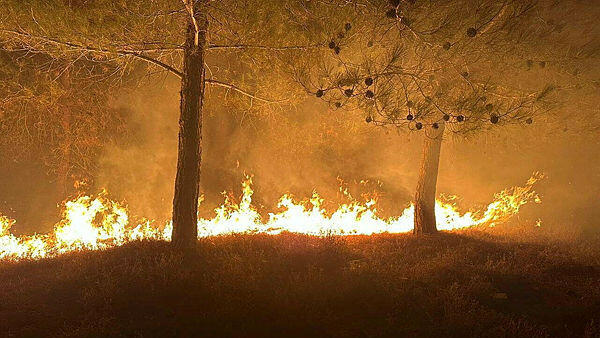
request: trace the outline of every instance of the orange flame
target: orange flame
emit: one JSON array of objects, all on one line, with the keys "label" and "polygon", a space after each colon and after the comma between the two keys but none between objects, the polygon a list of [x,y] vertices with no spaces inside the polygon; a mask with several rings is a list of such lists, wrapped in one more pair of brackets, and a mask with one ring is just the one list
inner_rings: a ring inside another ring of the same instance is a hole
[{"label": "orange flame", "polygon": [[[243,183],[243,197],[238,205],[226,197],[225,202],[216,209],[213,219],[198,219],[198,237],[205,237],[237,233],[258,233],[275,234],[290,232],[319,236],[326,235],[369,235],[379,233],[402,233],[411,231],[413,227],[414,205],[409,205],[399,216],[386,219],[377,216],[376,202],[372,200],[364,204],[357,201],[340,205],[336,211],[330,214],[322,208],[323,200],[316,192],[306,203],[296,201],[289,195],[283,195],[277,206],[285,210],[278,213],[270,213],[265,221],[252,204],[252,178],[247,178]],[[138,224],[130,224],[127,208],[121,204],[107,198],[104,192],[95,197],[83,196],[65,203],[63,218],[50,234],[17,237],[10,233],[10,228],[16,222],[0,214],[0,260],[36,259],[55,256],[76,250],[99,250],[121,245],[131,241],[147,239],[170,240],[172,228],[171,221],[161,227],[154,226],[154,222],[146,220]],[[497,193],[485,210],[461,214],[453,203],[437,200],[435,209],[438,230],[452,230],[478,226],[492,226],[506,221],[517,213],[523,205],[531,202],[540,203],[540,198],[532,187],[543,175],[535,172],[524,186],[517,186]]]}]

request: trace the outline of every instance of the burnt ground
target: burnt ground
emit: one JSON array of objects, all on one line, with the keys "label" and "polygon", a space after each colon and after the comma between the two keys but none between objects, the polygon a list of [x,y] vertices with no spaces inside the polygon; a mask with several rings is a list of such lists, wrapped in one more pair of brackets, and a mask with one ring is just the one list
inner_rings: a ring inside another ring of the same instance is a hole
[{"label": "burnt ground", "polygon": [[201,240],[193,252],[181,255],[164,242],[140,242],[101,252],[81,252],[34,262],[0,263],[0,335],[18,337],[61,336],[105,337],[110,336],[146,337],[159,336],[303,336],[346,337],[414,336],[431,337],[596,337],[600,336],[600,238],[594,235],[570,240],[549,240],[538,234],[500,234],[493,232],[466,231],[419,238],[408,235],[388,235],[318,238],[299,235],[237,235]]}]

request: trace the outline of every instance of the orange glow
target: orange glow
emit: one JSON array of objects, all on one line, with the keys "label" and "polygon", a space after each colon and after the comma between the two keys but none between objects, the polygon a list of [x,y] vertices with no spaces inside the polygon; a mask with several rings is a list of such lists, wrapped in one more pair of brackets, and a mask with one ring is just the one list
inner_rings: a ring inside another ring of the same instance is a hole
[{"label": "orange glow", "polygon": [[[282,196],[277,206],[284,210],[277,213],[269,213],[265,220],[252,204],[252,179],[248,178],[242,183],[243,195],[239,205],[226,198],[223,204],[215,209],[215,216],[210,219],[198,219],[198,237],[205,237],[238,233],[257,233],[276,234],[288,232],[319,236],[328,235],[368,235],[380,233],[403,233],[411,231],[413,227],[414,206],[410,205],[397,216],[386,219],[377,216],[376,201],[372,200],[365,203],[354,201],[341,205],[332,214],[322,208],[323,200],[316,192],[308,201],[296,201],[289,195]],[[63,218],[50,234],[16,237],[9,232],[15,221],[0,215],[0,260],[36,259],[55,256],[77,250],[99,250],[121,245],[131,241],[146,239],[171,240],[172,222],[157,227],[153,221],[147,220],[135,225],[130,222],[126,206],[107,198],[104,192],[95,197],[83,196],[66,202],[63,212]],[[540,203],[539,197],[533,189],[534,184],[544,176],[536,172],[523,186],[509,188],[494,195],[494,200],[485,209],[463,213],[452,203],[437,200],[436,205],[437,226],[439,230],[453,230],[479,226],[492,226],[506,221],[518,213],[522,206],[531,202]]]}]

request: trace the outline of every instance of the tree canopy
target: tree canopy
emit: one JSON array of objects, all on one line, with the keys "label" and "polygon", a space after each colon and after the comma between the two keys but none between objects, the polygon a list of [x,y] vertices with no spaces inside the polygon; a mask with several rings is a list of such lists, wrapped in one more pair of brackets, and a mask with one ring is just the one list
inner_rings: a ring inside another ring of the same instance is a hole
[{"label": "tree canopy", "polygon": [[[328,50],[295,67],[297,79],[309,92],[325,101],[334,109],[347,108],[362,111],[366,122],[382,126],[391,125],[406,130],[437,129],[443,123],[455,134],[467,135],[499,125],[510,124],[531,124],[537,119],[548,121],[557,106],[556,92],[574,88],[587,80],[564,76],[564,69],[574,63],[570,50],[559,50],[555,48],[557,25],[551,18],[556,15],[550,2],[510,0],[466,1],[447,0],[443,1],[375,1],[355,2],[350,11],[345,12],[346,22],[338,25],[337,32],[329,37]],[[550,67],[552,74],[544,73]]]}]

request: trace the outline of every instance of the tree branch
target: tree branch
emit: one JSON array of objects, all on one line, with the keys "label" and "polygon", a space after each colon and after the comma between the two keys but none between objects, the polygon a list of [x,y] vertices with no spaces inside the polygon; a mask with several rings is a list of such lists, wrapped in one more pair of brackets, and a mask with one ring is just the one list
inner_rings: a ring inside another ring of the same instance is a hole
[{"label": "tree branch", "polygon": [[222,87],[233,90],[243,95],[251,98],[260,101],[268,103],[280,103],[288,100],[272,100],[260,97],[246,91],[237,86],[221,81],[213,79],[204,79],[205,83]]},{"label": "tree branch", "polygon": [[91,53],[126,56],[130,56],[155,65],[160,67],[181,78],[182,74],[179,70],[161,61],[148,56],[142,53],[142,51],[125,49],[113,49],[87,46],[69,42],[62,41],[52,38],[34,35],[20,31],[1,29],[0,32],[3,33],[36,40],[46,43],[86,52]]},{"label": "tree branch", "polygon": [[275,46],[257,45],[241,44],[227,45],[211,44],[206,48],[209,50],[223,50],[246,49],[250,49],[269,50],[273,51],[296,50],[304,50],[317,48],[322,47],[322,44],[317,44],[301,46],[302,45],[294,46]]},{"label": "tree branch", "polygon": [[199,40],[200,28],[196,18],[195,7],[191,0],[182,0],[183,3],[187,11],[190,16],[190,21],[192,24],[194,28],[194,34],[195,32],[194,40],[194,44],[197,48],[199,45]]}]

